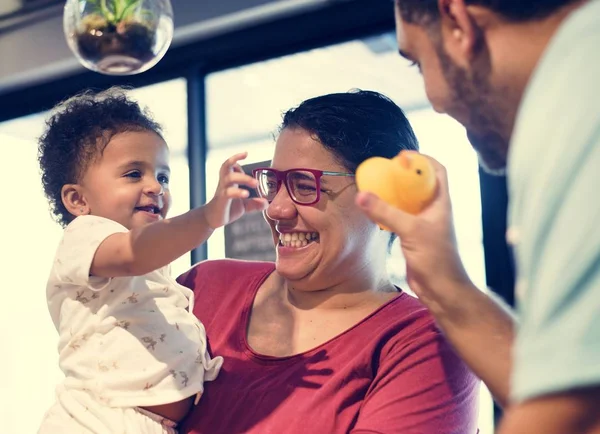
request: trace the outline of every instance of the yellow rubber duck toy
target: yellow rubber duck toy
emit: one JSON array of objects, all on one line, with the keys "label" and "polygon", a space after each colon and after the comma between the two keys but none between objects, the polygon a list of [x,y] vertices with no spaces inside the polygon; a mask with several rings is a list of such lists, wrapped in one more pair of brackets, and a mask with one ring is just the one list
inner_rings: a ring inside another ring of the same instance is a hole
[{"label": "yellow rubber duck toy", "polygon": [[436,184],[435,170],[427,157],[415,151],[401,151],[396,157],[389,159],[381,157],[373,157],[366,160],[357,167],[355,178],[359,191],[371,192],[389,204],[411,214],[418,214],[429,204],[435,194]]}]

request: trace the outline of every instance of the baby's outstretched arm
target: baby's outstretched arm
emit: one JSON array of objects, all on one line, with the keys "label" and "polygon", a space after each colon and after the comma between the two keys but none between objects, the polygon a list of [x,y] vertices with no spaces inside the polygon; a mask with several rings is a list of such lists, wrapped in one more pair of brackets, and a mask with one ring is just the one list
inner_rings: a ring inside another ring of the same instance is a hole
[{"label": "baby's outstretched arm", "polygon": [[266,207],[265,199],[248,198],[250,192],[238,186],[241,184],[251,188],[256,187],[256,180],[244,173],[237,163],[246,157],[246,152],[229,158],[221,167],[219,184],[214,197],[209,203],[179,216],[152,223],[125,233],[116,233],[106,238],[97,249],[93,259],[90,271],[92,276],[105,277],[136,276],[145,274],[164,266],[206,241],[215,229],[236,220],[246,212],[260,211]]}]

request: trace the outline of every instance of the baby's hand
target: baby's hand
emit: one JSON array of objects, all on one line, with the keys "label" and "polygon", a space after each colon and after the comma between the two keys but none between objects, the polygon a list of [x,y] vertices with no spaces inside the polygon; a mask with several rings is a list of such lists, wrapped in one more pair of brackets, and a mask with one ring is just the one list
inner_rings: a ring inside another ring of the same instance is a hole
[{"label": "baby's hand", "polygon": [[238,162],[246,158],[248,152],[243,152],[235,155],[226,160],[221,167],[219,183],[214,196],[212,200],[205,205],[204,210],[204,215],[209,226],[213,229],[226,225],[238,219],[247,212],[263,211],[269,203],[264,198],[249,198],[249,191],[239,187],[240,184],[250,188],[257,188],[257,182],[254,178],[244,173]]}]

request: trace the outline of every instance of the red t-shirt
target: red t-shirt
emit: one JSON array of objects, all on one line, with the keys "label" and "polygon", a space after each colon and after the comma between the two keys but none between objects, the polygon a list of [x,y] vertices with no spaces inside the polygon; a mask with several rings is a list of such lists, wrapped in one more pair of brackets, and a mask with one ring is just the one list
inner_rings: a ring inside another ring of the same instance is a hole
[{"label": "red t-shirt", "polygon": [[195,291],[197,301],[193,312],[205,324],[212,354],[224,356],[223,368],[215,381],[206,383],[203,397],[180,427],[181,433],[212,434],[332,434],[341,433],[364,434],[386,433],[419,434],[472,434],[477,433],[478,381],[452,350],[434,324],[434,320],[418,300],[404,293],[383,306],[356,325],[333,339],[307,352],[289,357],[273,357],[257,354],[248,346],[246,334],[250,311],[259,286],[274,269],[274,264],[228,260],[202,262],[178,278],[179,282]]}]

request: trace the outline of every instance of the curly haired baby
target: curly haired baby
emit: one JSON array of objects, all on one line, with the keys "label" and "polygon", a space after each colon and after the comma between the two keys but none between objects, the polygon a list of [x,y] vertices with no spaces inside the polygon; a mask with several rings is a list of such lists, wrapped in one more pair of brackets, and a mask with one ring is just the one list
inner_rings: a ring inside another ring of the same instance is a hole
[{"label": "curly haired baby", "polygon": [[65,376],[56,393],[56,402],[46,414],[39,430],[40,434],[89,433],[100,434],[175,433],[177,424],[202,394],[204,381],[215,380],[222,365],[222,357],[212,358],[208,351],[205,329],[192,313],[194,294],[170,277],[168,266],[170,262],[206,241],[215,229],[233,221],[245,213],[265,209],[264,199],[248,198],[248,191],[239,186],[256,187],[256,181],[242,171],[238,164],[247,154],[232,155],[221,167],[218,189],[210,202],[179,216],[166,218],[172,200],[169,188],[169,151],[158,124],[119,88],[98,93],[88,92],[72,98],[56,107],[39,142],[39,159],[44,190],[56,219],[65,228],[47,284],[47,297],[50,313],[59,335],[59,364]]}]

